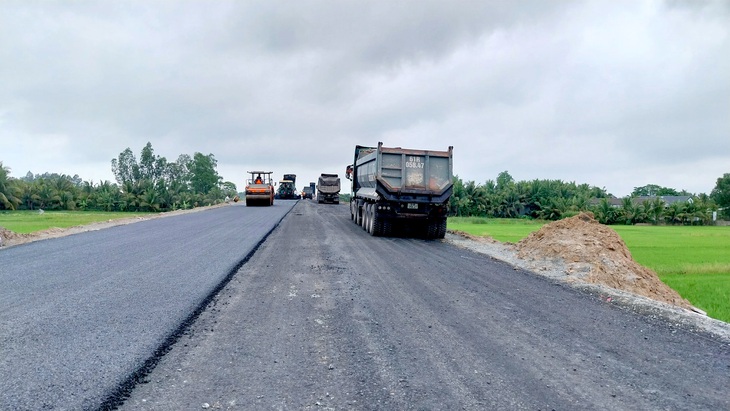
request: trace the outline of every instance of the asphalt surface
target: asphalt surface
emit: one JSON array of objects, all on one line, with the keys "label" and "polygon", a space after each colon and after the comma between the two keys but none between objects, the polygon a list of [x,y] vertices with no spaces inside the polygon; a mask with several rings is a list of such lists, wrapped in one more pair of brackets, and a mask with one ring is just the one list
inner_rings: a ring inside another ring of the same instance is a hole
[{"label": "asphalt surface", "polygon": [[49,240],[45,240],[0,250],[0,410],[70,409],[74,410],[106,407],[117,402],[119,396],[135,384],[135,375],[152,366],[206,302],[241,265],[261,241],[293,207],[295,201],[277,201],[274,207],[248,207],[238,205],[167,217]]},{"label": "asphalt surface", "polygon": [[730,410],[730,347],[728,343],[652,316],[645,316],[506,264],[441,241],[371,237],[350,221],[347,205],[323,205],[301,200],[157,365],[134,390],[121,409],[178,410],[191,409],[337,409],[425,410],[429,409],[624,410]]}]

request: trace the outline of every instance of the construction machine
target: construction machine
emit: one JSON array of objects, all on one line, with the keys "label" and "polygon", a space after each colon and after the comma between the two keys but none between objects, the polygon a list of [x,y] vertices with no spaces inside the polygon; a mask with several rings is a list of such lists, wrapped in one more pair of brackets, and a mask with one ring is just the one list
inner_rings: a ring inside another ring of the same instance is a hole
[{"label": "construction machine", "polygon": [[247,171],[251,178],[247,180],[245,191],[246,206],[272,206],[274,203],[274,198],[275,192],[271,176],[274,172],[266,171]]},{"label": "construction machine", "polygon": [[284,178],[279,183],[275,197],[275,198],[280,199],[298,199],[299,197],[296,191],[296,174],[284,174]]}]

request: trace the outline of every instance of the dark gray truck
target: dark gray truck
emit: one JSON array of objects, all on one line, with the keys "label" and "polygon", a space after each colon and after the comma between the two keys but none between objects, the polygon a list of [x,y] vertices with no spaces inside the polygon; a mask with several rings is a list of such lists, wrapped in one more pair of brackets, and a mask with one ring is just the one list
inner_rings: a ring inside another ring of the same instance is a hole
[{"label": "dark gray truck", "polygon": [[453,147],[449,147],[447,151],[420,150],[383,147],[380,141],[377,147],[356,146],[353,164],[347,167],[346,179],[352,179],[352,195],[350,205],[351,218],[373,236],[388,236],[399,233],[413,233],[430,239],[445,238],[448,204],[453,188]]},{"label": "dark gray truck", "polygon": [[319,176],[317,187],[317,197],[318,203],[328,203],[339,204],[339,195],[341,187],[340,184],[340,179],[338,174],[326,174],[324,173]]}]

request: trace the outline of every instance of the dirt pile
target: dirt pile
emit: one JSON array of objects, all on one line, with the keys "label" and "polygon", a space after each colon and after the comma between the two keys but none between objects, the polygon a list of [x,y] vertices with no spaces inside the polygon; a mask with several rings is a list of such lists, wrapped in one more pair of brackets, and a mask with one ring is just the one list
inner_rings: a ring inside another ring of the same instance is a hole
[{"label": "dirt pile", "polygon": [[66,230],[59,228],[53,228],[33,233],[26,234],[13,232],[2,227],[0,227],[0,247],[5,247],[22,244],[40,239],[51,238],[62,236]]},{"label": "dirt pile", "polygon": [[13,244],[16,239],[20,237],[21,237],[21,235],[9,230],[5,229],[4,227],[0,227],[0,246]]},{"label": "dirt pile", "polygon": [[567,267],[566,272],[571,280],[604,285],[689,309],[693,309],[692,305],[660,280],[655,272],[635,262],[624,242],[614,230],[596,221],[592,213],[582,213],[577,216],[547,224],[515,245],[519,257],[527,260],[562,259]]}]

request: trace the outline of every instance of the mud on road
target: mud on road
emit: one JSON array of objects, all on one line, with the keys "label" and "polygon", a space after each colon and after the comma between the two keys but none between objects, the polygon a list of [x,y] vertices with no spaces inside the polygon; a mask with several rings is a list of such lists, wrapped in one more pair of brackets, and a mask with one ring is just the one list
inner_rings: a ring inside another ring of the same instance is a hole
[{"label": "mud on road", "polygon": [[640,315],[550,279],[445,241],[371,237],[350,221],[347,205],[319,205],[311,201],[300,201],[218,296],[124,404],[122,409],[639,409],[729,409],[730,405],[726,390],[730,383],[730,348],[725,341],[695,329],[667,322],[663,317]]}]

